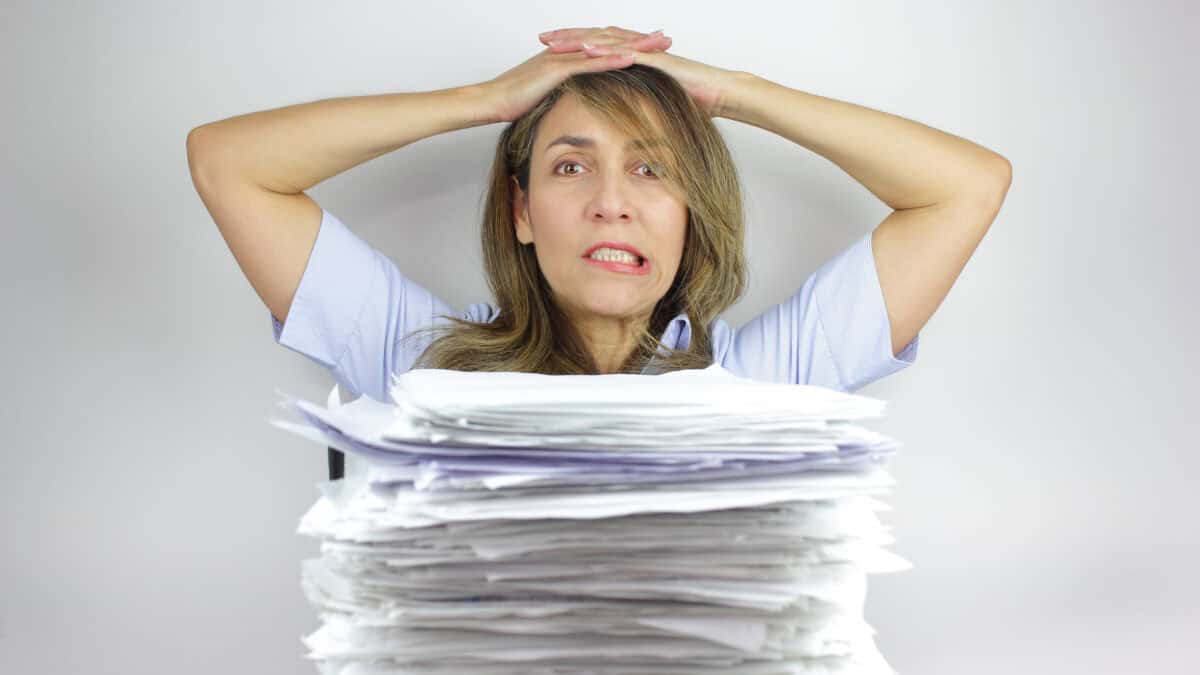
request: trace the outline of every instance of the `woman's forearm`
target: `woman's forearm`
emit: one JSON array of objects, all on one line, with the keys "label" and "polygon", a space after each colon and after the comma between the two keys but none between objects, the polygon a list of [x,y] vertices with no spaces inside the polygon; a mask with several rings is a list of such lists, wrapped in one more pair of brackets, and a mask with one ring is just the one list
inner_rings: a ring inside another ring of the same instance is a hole
[{"label": "woman's forearm", "polygon": [[479,84],[434,91],[334,98],[250,113],[206,124],[194,129],[188,138],[188,152],[206,173],[226,177],[235,176],[276,192],[294,195],[352,167],[426,137],[493,122],[483,88]]},{"label": "woman's forearm", "polygon": [[996,179],[1008,171],[1008,162],[1001,155],[967,140],[892,114],[792,89],[749,73],[738,72],[727,85],[721,115],[774,132],[832,161],[895,210],[924,206],[945,201],[968,190],[987,188],[1003,181]]}]

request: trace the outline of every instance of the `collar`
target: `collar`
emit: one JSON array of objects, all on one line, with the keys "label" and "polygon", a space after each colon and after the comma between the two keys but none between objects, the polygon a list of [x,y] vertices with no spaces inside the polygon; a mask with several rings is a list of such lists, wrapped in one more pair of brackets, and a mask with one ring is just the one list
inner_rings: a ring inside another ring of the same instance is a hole
[{"label": "collar", "polygon": [[663,335],[660,339],[663,345],[672,349],[685,349],[690,345],[691,331],[690,321],[686,313],[680,313],[670,321]]},{"label": "collar", "polygon": [[[661,346],[676,350],[685,349],[690,345],[691,331],[690,321],[686,313],[681,313],[672,319],[669,323],[660,339]],[[650,362],[642,369],[641,374],[658,374],[655,365],[658,359],[658,354],[650,359]],[[659,355],[666,355],[660,350]]]}]

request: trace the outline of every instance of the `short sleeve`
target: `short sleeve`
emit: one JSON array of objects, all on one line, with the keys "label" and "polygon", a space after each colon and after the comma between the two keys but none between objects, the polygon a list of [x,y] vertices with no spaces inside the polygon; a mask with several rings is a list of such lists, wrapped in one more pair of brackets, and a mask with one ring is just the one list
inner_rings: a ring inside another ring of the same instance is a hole
[{"label": "short sleeve", "polygon": [[892,353],[890,324],[873,254],[871,234],[868,233],[819,267],[790,298],[766,311],[732,332],[717,359],[727,369],[744,377],[768,381],[815,385],[850,392],[911,365],[915,360],[919,344],[919,334],[897,356]]},{"label": "short sleeve", "polygon": [[365,394],[381,402],[389,401],[390,373],[407,371],[432,338],[400,342],[410,331],[439,322],[438,315],[454,315],[453,309],[425,288],[404,276],[390,259],[358,237],[330,212],[323,209],[318,235],[284,324],[271,315],[275,341],[330,369],[336,380],[354,397]]}]

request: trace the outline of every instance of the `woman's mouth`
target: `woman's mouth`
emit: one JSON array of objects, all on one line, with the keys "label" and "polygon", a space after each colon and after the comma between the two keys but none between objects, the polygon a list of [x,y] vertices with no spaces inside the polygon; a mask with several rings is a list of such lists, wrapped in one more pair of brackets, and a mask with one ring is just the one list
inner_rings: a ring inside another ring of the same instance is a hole
[{"label": "woman's mouth", "polygon": [[650,266],[648,259],[638,257],[638,262],[634,264],[612,260],[602,260],[584,256],[584,261],[593,266],[603,269],[622,274],[637,275],[644,275],[649,272]]}]

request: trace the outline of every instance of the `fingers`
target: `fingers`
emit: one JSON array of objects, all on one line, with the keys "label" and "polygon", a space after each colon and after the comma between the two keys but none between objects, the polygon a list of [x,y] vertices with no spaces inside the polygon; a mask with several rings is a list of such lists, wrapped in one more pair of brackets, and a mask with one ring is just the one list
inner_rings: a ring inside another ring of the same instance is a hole
[{"label": "fingers", "polygon": [[570,28],[548,31],[539,35],[539,40],[547,44],[551,41],[577,41],[590,38],[586,41],[597,43],[605,43],[625,41],[633,41],[641,39],[657,34],[661,35],[663,31],[659,30],[654,33],[643,33],[613,26],[601,29],[593,28]]},{"label": "fingers", "polygon": [[617,44],[622,41],[600,35],[582,35],[578,36],[557,36],[546,41],[552,52],[575,51],[580,50],[584,44],[595,45],[608,45]]},{"label": "fingers", "polygon": [[629,39],[640,36],[645,35],[644,33],[623,29],[614,26],[610,26],[605,28],[568,28],[548,31],[539,35],[539,38],[546,40],[554,39],[579,38],[592,33],[615,36]]},{"label": "fingers", "polygon": [[589,29],[575,28],[567,28],[548,31],[539,35],[539,39],[543,41],[548,41],[554,39],[560,39],[568,36],[568,34],[577,36],[580,33]]},{"label": "fingers", "polygon": [[670,46],[672,41],[670,37],[663,35],[660,31],[652,34],[635,39],[631,41],[631,45],[635,48],[644,50],[659,49],[665,49]]},{"label": "fingers", "polygon": [[590,72],[624,68],[634,63],[634,57],[630,54],[615,54],[613,55],[601,56],[593,58],[589,58],[581,64],[580,70],[586,72]]},{"label": "fingers", "polygon": [[580,44],[582,51],[590,56],[601,56],[625,54],[631,54],[635,52],[650,53],[657,51],[665,51],[670,45],[669,37],[666,41],[637,42],[614,45],[591,45],[585,42]]},{"label": "fingers", "polygon": [[581,44],[583,52],[591,56],[597,56],[624,55],[633,51],[627,47],[622,48],[620,47],[604,45],[591,45],[585,42]]},{"label": "fingers", "polygon": [[624,68],[634,63],[635,59],[632,53],[625,53],[605,55],[591,55],[581,52],[561,55],[567,59],[566,70],[571,73],[578,72],[590,72]]},{"label": "fingers", "polygon": [[664,35],[649,35],[630,40],[619,40],[600,38],[593,36],[581,38],[557,38],[547,41],[551,53],[559,53],[584,50],[590,53],[599,54],[617,53],[623,50],[632,49],[642,51],[664,50],[670,47],[673,39]]}]

